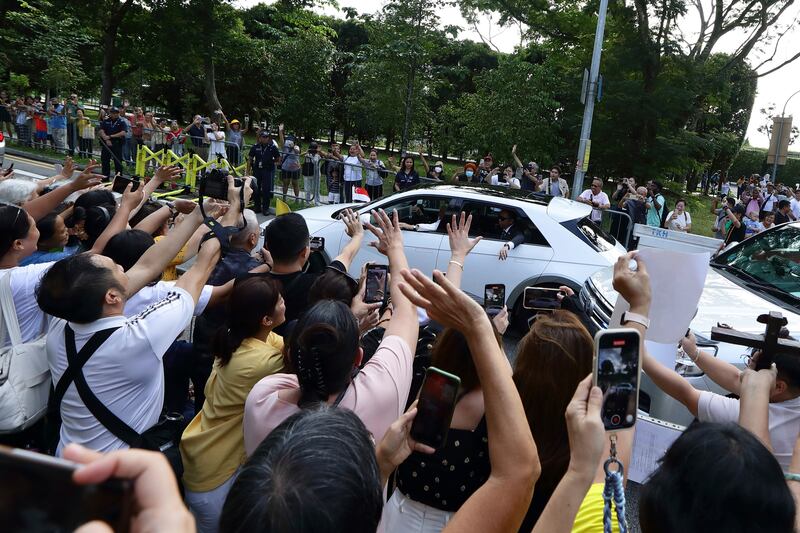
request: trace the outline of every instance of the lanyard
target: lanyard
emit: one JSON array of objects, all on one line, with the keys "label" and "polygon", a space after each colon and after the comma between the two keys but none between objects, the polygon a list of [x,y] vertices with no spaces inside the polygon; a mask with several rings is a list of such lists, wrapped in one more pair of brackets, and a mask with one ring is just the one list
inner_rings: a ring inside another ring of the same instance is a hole
[{"label": "lanyard", "polygon": [[[611,504],[613,499],[615,509],[620,533],[627,533],[627,524],[625,506],[625,495],[623,483],[624,470],[624,466],[617,458],[616,442],[617,438],[616,434],[612,433],[610,437],[611,444],[610,449],[610,456],[604,464],[604,469],[606,477],[603,494],[604,504],[603,522],[604,524],[604,533],[612,533],[612,521]],[[612,465],[616,465],[616,470],[611,470]]]}]

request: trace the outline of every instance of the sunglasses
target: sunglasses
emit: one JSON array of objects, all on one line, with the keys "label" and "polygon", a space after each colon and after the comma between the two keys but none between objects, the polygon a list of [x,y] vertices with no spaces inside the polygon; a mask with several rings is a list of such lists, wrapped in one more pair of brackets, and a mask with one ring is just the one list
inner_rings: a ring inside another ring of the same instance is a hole
[{"label": "sunglasses", "polygon": [[498,220],[503,221],[508,220],[512,220],[512,217],[500,216],[498,216]]}]

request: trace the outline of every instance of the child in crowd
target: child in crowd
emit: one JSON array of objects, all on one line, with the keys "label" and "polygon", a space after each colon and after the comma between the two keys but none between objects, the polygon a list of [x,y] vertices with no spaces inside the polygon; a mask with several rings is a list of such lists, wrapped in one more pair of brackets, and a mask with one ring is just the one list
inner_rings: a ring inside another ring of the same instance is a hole
[{"label": "child in crowd", "polygon": [[340,203],[341,180],[340,173],[340,166],[336,165],[330,169],[327,177],[328,197],[328,202],[332,204]]},{"label": "child in crowd", "polygon": [[35,130],[34,139],[34,145],[39,148],[43,149],[46,147],[48,136],[48,125],[43,112],[39,110],[37,110],[34,115],[34,126]]}]

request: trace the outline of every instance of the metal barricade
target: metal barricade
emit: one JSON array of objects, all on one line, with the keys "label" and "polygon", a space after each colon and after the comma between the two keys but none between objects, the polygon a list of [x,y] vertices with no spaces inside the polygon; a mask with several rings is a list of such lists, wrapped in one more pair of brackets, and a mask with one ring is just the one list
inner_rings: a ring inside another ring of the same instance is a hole
[{"label": "metal barricade", "polygon": [[614,208],[602,210],[602,218],[600,224],[601,228],[611,235],[627,249],[631,250],[631,238],[634,226],[632,219],[628,213],[624,211]]}]

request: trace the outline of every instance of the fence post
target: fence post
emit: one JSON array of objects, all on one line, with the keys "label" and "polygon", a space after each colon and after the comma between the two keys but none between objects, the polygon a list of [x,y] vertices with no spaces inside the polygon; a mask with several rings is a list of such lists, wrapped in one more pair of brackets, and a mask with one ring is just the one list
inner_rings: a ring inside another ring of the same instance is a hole
[{"label": "fence post", "polygon": [[145,154],[143,149],[143,145],[137,144],[136,165],[135,167],[136,175],[140,176],[144,176],[145,172]]}]

